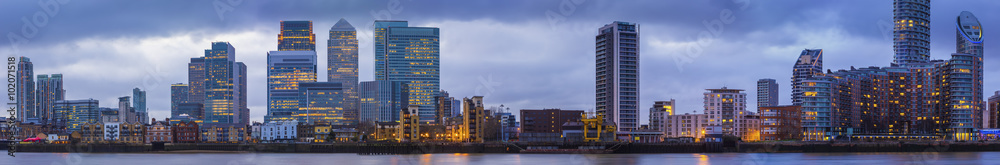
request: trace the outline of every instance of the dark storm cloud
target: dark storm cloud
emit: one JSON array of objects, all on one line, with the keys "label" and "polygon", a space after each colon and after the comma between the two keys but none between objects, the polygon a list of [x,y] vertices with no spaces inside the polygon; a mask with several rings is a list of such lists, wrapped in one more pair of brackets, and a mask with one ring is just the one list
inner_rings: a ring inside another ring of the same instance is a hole
[{"label": "dark storm cloud", "polygon": [[[172,1],[82,1],[0,1],[0,35],[0,54],[29,56],[35,62],[36,74],[65,73],[69,99],[95,98],[103,100],[106,107],[117,97],[127,95],[133,86],[149,90],[149,106],[155,117],[166,116],[169,105],[169,83],[186,82],[186,58],[201,56],[210,41],[229,40],[237,49],[237,60],[246,62],[250,70],[250,104],[255,121],[264,113],[265,52],[274,49],[279,20],[313,20],[318,45],[325,45],[326,31],[340,18],[345,18],[359,30],[361,80],[371,80],[371,23],[376,19],[408,20],[412,26],[435,26],[442,29],[442,88],[458,98],[485,94],[490,105],[504,104],[514,109],[535,108],[593,109],[594,77],[593,37],[599,27],[617,20],[641,24],[641,111],[645,120],[646,109],[658,100],[678,99],[680,113],[702,111],[701,94],[707,88],[729,87],[746,89],[751,96],[749,102],[753,104],[755,81],[760,78],[777,79],[782,91],[781,103],[788,104],[790,68],[800,51],[807,48],[825,49],[825,69],[837,70],[851,67],[884,66],[891,62],[892,54],[891,38],[892,2],[863,0],[831,1],[765,0],[724,0],[690,1],[640,0],[632,1],[590,0],[430,1],[426,0],[282,1],[177,0]],[[943,59],[954,50],[954,18],[961,11],[973,11],[987,29],[998,26],[1000,1],[932,1],[932,58]],[[986,93],[997,90],[1000,79],[991,76],[1000,72],[996,43],[986,42]],[[734,19],[718,28],[705,24],[721,19],[727,11]],[[678,61],[693,45],[701,49],[686,62]],[[23,19],[38,29],[34,36],[28,37],[21,29],[27,25]],[[9,34],[21,36],[19,51],[14,53]],[[719,30],[717,36],[700,38],[699,33]],[[325,49],[319,49],[320,66],[325,66]],[[44,17],[47,21],[43,27],[31,22]],[[49,2],[58,3],[58,13],[48,14],[53,9]],[[985,39],[997,36],[987,32]]]}]

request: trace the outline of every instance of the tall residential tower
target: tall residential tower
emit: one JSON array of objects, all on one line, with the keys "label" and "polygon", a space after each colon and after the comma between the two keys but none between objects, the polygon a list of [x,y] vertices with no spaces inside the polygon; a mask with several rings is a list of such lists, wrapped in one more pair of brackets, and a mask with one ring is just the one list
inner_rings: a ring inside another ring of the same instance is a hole
[{"label": "tall residential tower", "polygon": [[596,43],[596,112],[600,115],[605,115],[605,121],[616,124],[618,131],[628,132],[638,128],[639,120],[638,104],[640,100],[639,81],[639,41],[639,24],[615,21],[600,28],[595,38]]}]

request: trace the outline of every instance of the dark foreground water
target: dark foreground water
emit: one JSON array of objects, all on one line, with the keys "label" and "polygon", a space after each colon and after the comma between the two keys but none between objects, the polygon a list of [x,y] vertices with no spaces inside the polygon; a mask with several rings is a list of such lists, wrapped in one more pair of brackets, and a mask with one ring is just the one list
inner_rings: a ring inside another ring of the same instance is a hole
[{"label": "dark foreground water", "polygon": [[155,154],[149,153],[127,154],[52,153],[17,153],[17,157],[2,156],[0,164],[25,165],[55,165],[62,164],[69,165],[88,164],[111,165],[155,165],[159,164],[180,165],[192,165],[209,164],[213,165],[268,164],[284,165],[289,164],[343,164],[347,165],[362,164],[395,165],[424,164],[458,164],[491,165],[524,164],[532,165],[585,164],[613,164],[617,165],[640,164],[715,164],[736,165],[825,164],[844,165],[853,164],[876,165],[911,164],[942,165],[947,164],[1000,164],[1000,152],[933,153],[929,152],[920,152],[916,153],[730,153],[708,154],[616,154],[594,155],[550,154],[436,154],[414,155],[378,155],[374,156],[350,154],[300,154],[264,153],[185,153]]}]

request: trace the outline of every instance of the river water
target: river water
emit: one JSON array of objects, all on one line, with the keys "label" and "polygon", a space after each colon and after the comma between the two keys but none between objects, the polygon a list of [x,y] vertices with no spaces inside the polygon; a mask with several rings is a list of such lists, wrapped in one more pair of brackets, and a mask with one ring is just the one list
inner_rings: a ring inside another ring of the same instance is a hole
[{"label": "river water", "polygon": [[911,164],[942,165],[947,164],[1000,164],[1000,152],[958,152],[948,153],[917,152],[913,153],[721,153],[699,154],[614,154],[592,155],[566,154],[434,154],[412,155],[373,155],[337,154],[269,153],[130,153],[125,154],[115,153],[106,154],[74,153],[16,153],[17,157],[2,156],[0,164],[23,165],[81,165],[88,164],[111,165],[156,165],[160,164],[179,165],[197,165],[204,164],[215,165],[300,164],[314,165],[319,164],[342,164],[346,165],[363,164],[392,165],[447,164],[497,165],[520,164],[536,165],[583,164],[612,164],[619,165],[642,164],[686,164],[701,165],[706,164],[745,165],[776,165],[825,164],[846,165],[853,164],[876,165]]}]

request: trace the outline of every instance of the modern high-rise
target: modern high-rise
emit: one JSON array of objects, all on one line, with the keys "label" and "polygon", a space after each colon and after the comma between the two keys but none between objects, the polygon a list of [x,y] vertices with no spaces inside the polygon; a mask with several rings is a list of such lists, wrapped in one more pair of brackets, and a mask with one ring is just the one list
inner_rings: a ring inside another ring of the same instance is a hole
[{"label": "modern high-rise", "polygon": [[246,99],[239,98],[247,95],[243,93],[246,82],[241,77],[245,66],[240,62],[236,62],[235,48],[229,42],[213,42],[211,49],[206,49],[204,60],[204,94],[204,119],[203,123],[235,123],[246,124],[249,122],[243,120],[245,109],[239,107],[246,104],[240,102]]},{"label": "modern high-rise", "polygon": [[596,42],[596,111],[598,115],[605,115],[605,120],[610,123],[614,123],[620,132],[628,132],[638,128],[639,120],[638,104],[640,100],[639,85],[639,48],[640,44],[639,33],[639,25],[634,23],[616,21],[600,28],[595,38]]},{"label": "modern high-rise", "polygon": [[757,107],[778,106],[779,102],[778,89],[778,85],[775,79],[761,79],[757,81]]},{"label": "modern high-rise", "polygon": [[281,21],[281,32],[278,36],[278,51],[315,51],[315,35],[312,28],[312,21]]},{"label": "modern high-rise", "polygon": [[792,90],[791,95],[793,101],[793,105],[800,105],[803,95],[802,86],[801,82],[814,76],[823,74],[823,49],[805,49],[800,54],[797,61],[793,67],[793,73],[791,81]]},{"label": "modern high-rise", "polygon": [[894,42],[893,46],[895,54],[893,64],[900,66],[905,66],[922,65],[930,61],[930,0],[894,0],[893,7],[893,12],[894,26],[893,30]]},{"label": "modern high-rise", "polygon": [[148,124],[149,122],[148,114],[148,110],[146,106],[146,91],[141,90],[138,88],[134,88],[133,91],[133,105],[135,109],[137,117],[136,117],[139,123]]},{"label": "modern high-rise", "polygon": [[960,53],[978,55],[983,56],[983,30],[978,18],[970,12],[966,11],[962,11],[959,15],[956,20],[956,39],[957,43],[956,44],[956,53]]},{"label": "modern high-rise", "polygon": [[206,77],[207,74],[205,68],[205,57],[199,57],[195,58],[191,58],[188,67],[188,85],[190,90],[188,100],[189,103],[205,103],[205,84],[207,80]]},{"label": "modern high-rise", "polygon": [[367,81],[361,82],[358,89],[360,95],[359,121],[364,122],[396,122],[400,120],[398,111],[409,105],[409,86],[403,81],[392,81],[381,80],[377,81]]},{"label": "modern high-rise", "polygon": [[179,104],[188,103],[188,99],[190,94],[190,87],[186,84],[181,83],[177,83],[175,84],[171,84],[171,118],[175,118],[180,115],[180,111],[178,111],[178,106]]},{"label": "modern high-rise", "polygon": [[445,118],[447,118],[453,116],[454,109],[453,104],[452,100],[453,102],[454,98],[449,96],[449,94],[447,91],[441,90],[440,94],[435,97],[436,102],[437,110],[435,113],[435,123],[444,123]]},{"label": "modern high-rise", "polygon": [[119,106],[118,111],[118,115],[119,121],[123,122],[127,122],[131,123],[136,121],[135,116],[135,110],[130,101],[130,96],[124,96],[117,99],[119,99],[118,106]]},{"label": "modern high-rise", "polygon": [[409,85],[409,105],[419,105],[418,114],[421,122],[434,122],[436,103],[434,98],[440,90],[440,33],[438,28],[432,27],[409,27],[407,21],[391,21],[377,20],[374,24],[374,42],[375,80],[404,81]]},{"label": "modern high-rise", "polygon": [[300,93],[299,88],[299,83],[305,83],[316,82],[316,56],[315,51],[270,51],[268,54],[268,82],[267,86],[268,102],[268,112],[265,118],[265,122],[276,121],[294,120],[304,117],[305,113],[301,112],[299,108]]},{"label": "modern high-rise", "polygon": [[744,130],[743,125],[737,122],[742,121],[745,116],[750,114],[746,110],[746,95],[742,89],[729,89],[725,87],[718,89],[705,89],[709,92],[704,93],[704,112],[708,115],[709,125],[720,126],[724,134],[734,135],[739,137],[743,136],[745,132],[740,132],[740,130]]},{"label": "modern high-rise", "polygon": [[357,90],[358,80],[358,43],[356,30],[352,25],[342,18],[332,27],[329,32],[327,64],[327,69],[328,76],[327,82],[340,82],[343,86],[343,94],[345,98],[344,105],[344,109],[345,117],[350,119],[357,120],[359,111],[359,95]]},{"label": "modern high-rise", "polygon": [[661,131],[664,131],[665,125],[665,118],[668,116],[674,115],[675,111],[675,100],[670,98],[670,101],[655,101],[653,107],[650,108],[649,121],[649,129]]},{"label": "modern high-rise", "polygon": [[54,119],[54,112],[52,108],[55,101],[64,100],[65,98],[65,91],[63,87],[63,83],[62,74],[53,74],[49,75],[37,75],[37,86],[35,94],[36,108],[36,113],[41,123],[47,123]]},{"label": "modern high-rise", "polygon": [[297,121],[304,123],[330,125],[345,126],[356,125],[357,118],[350,118],[347,114],[344,102],[346,100],[343,93],[343,87],[341,83],[337,82],[304,82],[299,84],[298,90],[300,94],[299,101],[299,111],[300,115],[295,116]]},{"label": "modern high-rise", "polygon": [[66,127],[67,131],[80,131],[85,123],[95,123],[100,121],[101,115],[99,109],[100,109],[98,100],[90,99],[84,100],[61,100],[53,102],[53,108],[58,115],[56,121],[60,121],[56,125]]},{"label": "modern high-rise", "polygon": [[35,122],[38,123],[39,118],[36,110],[35,85],[33,69],[33,64],[29,58],[21,56],[17,64],[17,69],[16,73],[17,77],[16,84],[17,98],[16,102],[17,114],[16,119],[25,123]]}]

